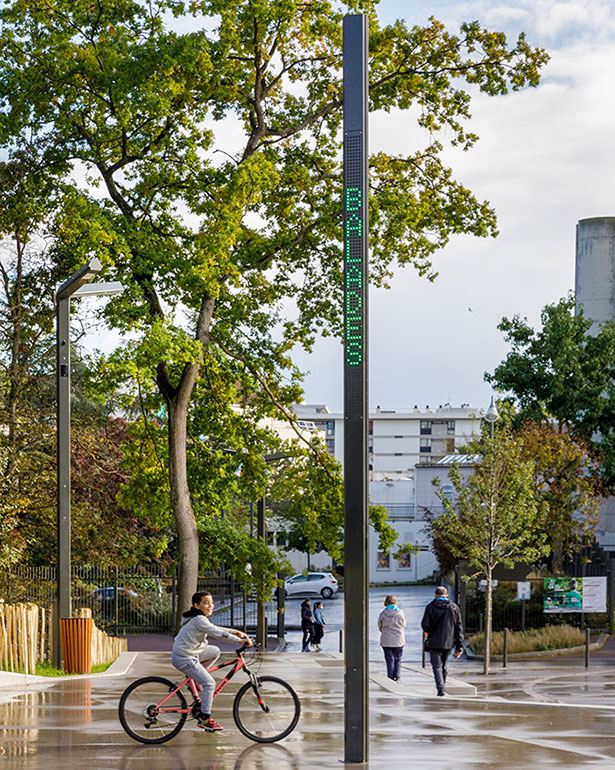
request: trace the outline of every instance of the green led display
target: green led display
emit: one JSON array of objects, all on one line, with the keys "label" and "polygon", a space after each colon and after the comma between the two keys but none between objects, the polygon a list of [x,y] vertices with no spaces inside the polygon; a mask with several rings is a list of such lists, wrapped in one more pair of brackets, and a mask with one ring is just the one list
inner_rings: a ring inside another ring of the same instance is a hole
[{"label": "green led display", "polygon": [[363,308],[363,286],[362,241],[363,233],[362,210],[363,193],[360,187],[347,187],[345,191],[345,284],[345,362],[351,366],[359,366],[363,360],[363,326],[362,322]]}]

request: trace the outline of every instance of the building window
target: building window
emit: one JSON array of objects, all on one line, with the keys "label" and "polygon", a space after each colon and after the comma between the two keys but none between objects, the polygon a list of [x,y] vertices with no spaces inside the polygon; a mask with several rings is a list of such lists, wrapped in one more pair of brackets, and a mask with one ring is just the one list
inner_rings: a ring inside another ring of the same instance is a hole
[{"label": "building window", "polygon": [[398,569],[411,569],[411,553],[406,553],[401,556],[398,560]]},{"label": "building window", "polygon": [[432,456],[430,455],[421,455],[419,458],[419,464],[423,465],[424,464],[430,464],[432,461]]},{"label": "building window", "polygon": [[430,421],[420,421],[420,434],[423,435],[431,435],[432,431],[432,425]]},{"label": "building window", "polygon": [[328,421],[327,424],[327,435],[333,435],[335,432],[335,425],[334,421]]},{"label": "building window", "polygon": [[373,435],[373,420],[369,420],[368,423],[368,433],[369,435]]},{"label": "building window", "polygon": [[454,434],[455,432],[455,421],[447,421],[447,433],[450,434]]},{"label": "building window", "polygon": [[442,492],[445,498],[449,500],[452,500],[453,494],[453,486],[450,484],[443,484],[442,487]]},{"label": "building window", "polygon": [[447,454],[451,454],[454,452],[455,446],[455,439],[453,438],[448,438],[445,440],[446,446],[446,450]]},{"label": "building window", "polygon": [[394,435],[394,438],[397,439],[402,439],[403,437],[403,435]]},{"label": "building window", "polygon": [[377,555],[377,562],[376,566],[378,570],[390,570],[390,554],[378,550]]},{"label": "building window", "polygon": [[335,440],[333,439],[327,439],[326,441],[327,449],[330,454],[334,454],[335,444]]},{"label": "building window", "polygon": [[429,439],[420,439],[420,453],[430,453],[431,451],[431,440]]}]

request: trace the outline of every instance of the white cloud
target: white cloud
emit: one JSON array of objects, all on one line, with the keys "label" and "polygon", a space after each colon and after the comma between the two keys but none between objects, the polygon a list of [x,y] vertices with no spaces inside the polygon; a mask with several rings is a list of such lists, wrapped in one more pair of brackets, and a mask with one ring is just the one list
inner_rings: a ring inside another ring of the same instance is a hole
[{"label": "white cloud", "polygon": [[[445,154],[456,175],[480,197],[488,198],[498,211],[500,236],[496,241],[458,237],[434,260],[440,275],[433,285],[408,270],[397,272],[390,292],[372,291],[370,311],[370,403],[393,407],[468,401],[477,406],[489,404],[489,387],[482,380],[484,370],[493,370],[508,351],[497,325],[503,316],[523,315],[537,326],[542,307],[566,295],[574,286],[575,225],[580,218],[615,215],[615,103],[611,96],[615,75],[615,6],[600,1],[526,0],[507,5],[485,2],[412,3],[412,23],[424,21],[429,13],[454,21],[477,18],[489,27],[526,28],[530,44],[546,46],[551,56],[540,87],[493,99],[477,93],[473,101],[471,127],[482,139],[468,154],[452,149]],[[313,373],[306,379],[307,397],[313,402],[328,401],[341,409],[342,356],[339,344],[328,341],[304,362]],[[406,114],[371,115],[371,150],[384,149],[393,152],[411,152],[426,141]],[[400,3],[383,2],[385,12],[406,12]]]}]

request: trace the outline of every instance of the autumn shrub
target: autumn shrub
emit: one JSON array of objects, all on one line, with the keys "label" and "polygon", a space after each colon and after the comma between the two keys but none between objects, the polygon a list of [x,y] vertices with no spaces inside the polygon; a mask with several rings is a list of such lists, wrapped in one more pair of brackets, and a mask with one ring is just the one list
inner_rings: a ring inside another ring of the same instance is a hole
[{"label": "autumn shrub", "polygon": [[[531,629],[514,633],[508,632],[508,654],[526,652],[566,649],[584,644],[585,636],[579,629],[568,625],[555,625],[537,629]],[[483,655],[485,646],[484,633],[478,633],[469,637],[468,642],[473,653]],[[503,654],[503,632],[494,632],[492,638],[491,655]]]}]

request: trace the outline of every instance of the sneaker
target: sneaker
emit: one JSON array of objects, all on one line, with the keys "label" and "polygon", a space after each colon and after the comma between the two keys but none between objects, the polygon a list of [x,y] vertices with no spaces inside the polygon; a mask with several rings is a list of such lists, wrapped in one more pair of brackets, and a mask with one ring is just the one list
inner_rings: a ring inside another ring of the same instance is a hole
[{"label": "sneaker", "polygon": [[437,696],[445,696],[445,691],[439,691],[437,694]]},{"label": "sneaker", "polygon": [[208,732],[214,732],[223,730],[223,727],[214,721],[211,717],[207,718],[201,715],[197,719],[197,723],[198,727],[203,729]]}]

